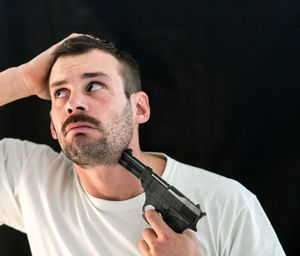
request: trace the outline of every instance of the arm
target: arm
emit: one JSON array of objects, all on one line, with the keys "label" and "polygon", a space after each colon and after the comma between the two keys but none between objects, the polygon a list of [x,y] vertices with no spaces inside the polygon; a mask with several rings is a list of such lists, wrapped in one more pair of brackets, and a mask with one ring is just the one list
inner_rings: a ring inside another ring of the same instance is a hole
[{"label": "arm", "polygon": [[10,68],[0,73],[0,106],[4,105],[15,100],[34,95],[44,99],[50,99],[50,97],[47,86],[47,77],[53,61],[52,53],[57,46],[65,40],[71,37],[77,36],[80,34],[72,34],[60,42],[54,45],[50,48],[39,55],[30,61],[24,64],[17,67]]},{"label": "arm", "polygon": [[31,93],[24,83],[23,76],[22,66],[11,68],[10,68],[0,73],[0,106],[18,99],[26,97],[31,95]]}]

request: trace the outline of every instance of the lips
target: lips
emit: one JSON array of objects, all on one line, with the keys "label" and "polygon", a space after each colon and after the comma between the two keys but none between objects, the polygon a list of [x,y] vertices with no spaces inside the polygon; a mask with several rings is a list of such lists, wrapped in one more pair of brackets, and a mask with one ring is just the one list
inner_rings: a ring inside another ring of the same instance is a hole
[{"label": "lips", "polygon": [[83,132],[89,131],[91,129],[96,129],[100,131],[101,132],[103,131],[102,124],[100,121],[93,117],[85,114],[75,114],[70,116],[66,119],[62,125],[61,129],[62,135],[66,136],[68,132],[72,131],[72,130],[80,132],[80,130]]},{"label": "lips", "polygon": [[66,134],[70,132],[71,131],[84,131],[88,129],[96,129],[98,128],[94,125],[90,123],[86,122],[76,122],[74,123],[70,123],[66,128]]}]

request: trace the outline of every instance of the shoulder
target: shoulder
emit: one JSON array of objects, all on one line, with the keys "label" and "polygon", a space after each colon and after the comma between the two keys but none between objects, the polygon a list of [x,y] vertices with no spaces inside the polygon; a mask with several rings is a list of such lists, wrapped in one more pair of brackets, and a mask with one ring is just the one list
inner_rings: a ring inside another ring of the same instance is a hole
[{"label": "shoulder", "polygon": [[163,176],[167,181],[189,197],[192,201],[199,202],[203,210],[213,212],[216,217],[223,215],[227,211],[231,214],[237,214],[253,200],[256,200],[256,196],[241,184],[237,181],[212,172],[205,170],[201,168],[181,163],[167,156],[167,165]]},{"label": "shoulder", "polygon": [[232,252],[236,255],[242,255],[246,247],[253,256],[260,253],[262,248],[266,248],[262,255],[284,255],[275,233],[268,219],[255,195],[237,181],[197,167],[181,163],[167,156],[167,163],[163,177],[168,182],[175,187],[195,203],[200,205],[202,210],[208,215],[199,221],[196,228],[200,231],[196,234],[204,249],[210,254],[213,252]]},{"label": "shoulder", "polygon": [[36,170],[39,168],[48,168],[51,166],[56,165],[60,163],[67,163],[68,161],[63,154],[55,151],[47,145],[35,143],[30,141],[11,138],[6,138],[1,140],[0,141],[0,159],[2,159],[0,162],[0,169],[5,170],[9,173],[17,173],[22,170],[29,169]]},{"label": "shoulder", "polygon": [[[48,188],[54,184],[58,184],[63,186],[66,182],[72,182],[73,178],[73,163],[68,159],[67,159],[63,153],[58,153],[48,146],[27,141],[23,141],[18,139],[4,139],[0,141],[0,183],[16,193],[22,190],[30,190],[32,194],[33,188],[39,189],[42,188]],[[31,187],[27,185],[31,183]]]},{"label": "shoulder", "polygon": [[21,154],[21,153],[26,155],[33,151],[44,151],[53,152],[54,154],[54,150],[49,147],[49,146],[32,142],[26,140],[22,140],[13,138],[5,138],[0,140],[0,153],[3,154],[10,154],[14,153]]},{"label": "shoulder", "polygon": [[204,193],[209,193],[210,196],[220,196],[224,195],[225,198],[229,194],[236,195],[237,193],[245,196],[246,197],[254,197],[254,195],[241,184],[237,181],[201,168],[182,163],[175,160],[170,157],[167,157],[167,163],[164,175],[169,179],[175,182],[180,186],[180,184],[189,184],[192,188],[196,188]]}]

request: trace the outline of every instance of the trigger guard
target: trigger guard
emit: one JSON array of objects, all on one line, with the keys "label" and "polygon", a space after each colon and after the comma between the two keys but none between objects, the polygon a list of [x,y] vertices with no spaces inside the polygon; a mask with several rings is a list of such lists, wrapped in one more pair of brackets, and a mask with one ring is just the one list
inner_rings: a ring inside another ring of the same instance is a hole
[{"label": "trigger guard", "polygon": [[150,204],[145,205],[147,204],[145,204],[143,207],[143,214],[142,215],[145,221],[150,225],[150,224],[147,219],[145,215],[146,211],[150,210],[151,209],[155,210],[155,207]]}]

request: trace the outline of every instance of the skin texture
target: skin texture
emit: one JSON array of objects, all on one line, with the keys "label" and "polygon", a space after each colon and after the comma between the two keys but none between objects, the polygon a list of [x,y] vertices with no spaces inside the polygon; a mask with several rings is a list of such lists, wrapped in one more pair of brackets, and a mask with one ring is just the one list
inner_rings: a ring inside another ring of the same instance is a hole
[{"label": "skin texture", "polygon": [[[123,91],[123,83],[121,78],[118,74],[118,62],[110,55],[99,50],[94,50],[86,54],[78,56],[61,57],[55,64],[50,75],[50,88],[52,100],[52,106],[51,115],[53,120],[52,133],[54,137],[58,139],[61,146],[66,155],[74,162],[83,167],[93,167],[99,165],[117,165],[122,152],[126,149],[130,142],[133,135],[133,112],[130,101],[127,101]],[[98,63],[99,58],[105,60]]]}]

